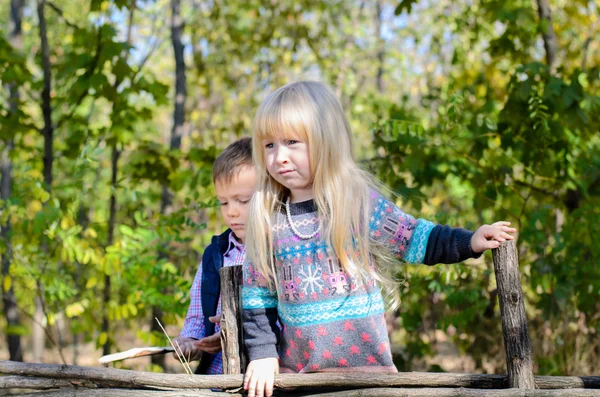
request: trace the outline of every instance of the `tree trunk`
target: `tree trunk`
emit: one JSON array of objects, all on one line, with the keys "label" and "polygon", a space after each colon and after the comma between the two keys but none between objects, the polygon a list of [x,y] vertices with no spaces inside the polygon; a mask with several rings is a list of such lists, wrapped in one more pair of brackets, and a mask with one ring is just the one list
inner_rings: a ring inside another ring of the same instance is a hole
[{"label": "tree trunk", "polygon": [[172,0],[171,37],[174,53],[176,70],[175,93],[175,104],[173,118],[173,123],[170,144],[171,149],[179,149],[181,145],[181,140],[183,132],[185,117],[186,85],[186,67],[184,57],[184,47],[181,40],[183,26],[183,22],[181,16],[181,8],[180,4],[181,0]]},{"label": "tree trunk", "polygon": [[[37,0],[37,10],[39,21],[39,31],[41,46],[41,57],[43,76],[43,86],[41,98],[41,106],[44,123],[42,133],[44,140],[43,170],[44,186],[50,194],[52,189],[53,143],[54,128],[52,124],[52,120],[51,97],[50,98],[52,80],[49,43],[47,37],[47,31],[45,15],[45,8],[46,0]],[[44,326],[45,318],[42,299],[43,293],[43,284],[38,280],[38,289],[35,301],[35,308],[33,330],[32,334],[33,358],[34,361],[41,362],[44,350],[45,338]],[[45,261],[49,261],[49,256],[48,241],[43,237],[42,250]]]},{"label": "tree trunk", "polygon": [[[114,136],[111,145],[111,193],[109,201],[109,219],[108,226],[107,247],[114,243],[114,233],[116,222],[117,200],[116,196],[118,175],[118,162],[121,155],[121,151],[118,147],[118,138]],[[103,355],[110,355],[112,340],[110,329],[109,308],[111,293],[111,276],[105,273],[104,281],[103,302],[104,311],[103,309],[102,331],[107,336],[106,341],[103,345]],[[128,26],[126,36],[126,43],[130,46],[132,39],[132,30],[134,13],[137,5],[135,0],[131,3]],[[112,87],[117,91],[122,81],[117,77]],[[127,62],[129,53],[127,49],[119,55]],[[118,107],[117,102],[113,102],[113,113],[116,107]]]},{"label": "tree trunk", "polygon": [[379,94],[383,93],[384,86],[383,85],[384,65],[385,45],[384,41],[382,37],[382,1],[378,0],[376,4],[375,13],[376,11],[375,19],[377,39],[377,52],[378,66],[376,79],[377,89]]},{"label": "tree trunk", "polygon": [[516,243],[512,240],[501,244],[499,248],[493,250],[493,257],[500,307],[509,382],[509,387],[525,389],[536,389],[531,356],[531,347],[529,337],[520,278],[520,273]]},{"label": "tree trunk", "polygon": [[[10,330],[20,326],[20,320],[16,302],[16,297],[12,283],[6,292],[2,286],[3,308],[7,324],[6,337],[10,359],[14,361],[23,361],[21,342],[20,336]],[[8,204],[12,193],[12,163],[9,156],[14,146],[14,140],[10,139],[3,150],[0,161],[1,178],[0,187],[0,198]],[[13,47],[17,49],[22,49],[22,16],[24,0],[11,0],[10,21],[10,32],[9,39]],[[2,280],[10,276],[10,266],[12,258],[11,223],[9,217],[6,222],[1,228],[1,237],[4,242],[6,248],[1,260],[2,274]],[[18,110],[19,93],[17,85],[12,84],[9,86],[10,96],[10,114],[15,115]]]},{"label": "tree trunk", "polygon": [[549,1],[547,0],[537,0],[538,12],[540,19],[540,23],[545,25],[542,30],[542,35],[544,42],[544,46],[546,54],[546,59],[548,66],[551,70],[555,70],[555,63],[557,59],[558,46],[555,32],[552,25],[551,11]]},{"label": "tree trunk", "polygon": [[[116,140],[112,143],[111,166],[111,192],[109,208],[108,238],[107,242],[107,246],[111,246],[114,242],[114,231],[116,219],[116,194],[118,171],[118,161],[121,153],[117,148]],[[102,332],[106,333],[107,337],[106,341],[103,346],[103,355],[110,355],[111,339],[110,334],[109,313],[108,313],[111,294],[111,278],[109,274],[105,274],[103,300],[104,309],[103,313]]]},{"label": "tree trunk", "polygon": [[[181,15],[181,0],[171,0],[171,38],[174,54],[176,70],[175,93],[175,103],[173,115],[173,123],[170,140],[170,149],[180,149],[185,119],[186,83],[186,67],[184,57],[184,46],[181,39],[183,27],[183,21]],[[161,205],[160,209],[163,216],[168,212],[171,205],[171,196],[167,185],[163,184],[162,188]],[[153,307],[153,316],[151,320],[151,330],[158,333],[162,331],[159,325],[158,321],[162,321],[162,310],[158,307]],[[164,368],[166,358],[162,355],[156,355],[151,358],[152,363],[160,366]],[[163,258],[165,254],[161,251],[158,258]]]}]

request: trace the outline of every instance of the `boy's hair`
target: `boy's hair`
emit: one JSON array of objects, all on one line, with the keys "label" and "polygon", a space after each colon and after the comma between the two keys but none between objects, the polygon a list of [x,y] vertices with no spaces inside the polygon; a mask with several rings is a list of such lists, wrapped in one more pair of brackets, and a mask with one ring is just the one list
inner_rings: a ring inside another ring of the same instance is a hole
[{"label": "boy's hair", "polygon": [[275,267],[273,261],[273,215],[289,193],[288,189],[275,180],[268,172],[262,141],[275,138],[299,139],[307,143],[309,150],[309,161],[312,174],[312,188],[322,232],[344,270],[358,279],[375,278],[392,296],[392,303],[398,300],[396,296],[397,286],[389,276],[380,272],[391,268],[394,260],[369,237],[369,226],[371,196],[372,192],[384,190],[376,178],[361,168],[354,159],[351,130],[340,102],[330,88],[322,83],[302,81],[284,86],[271,93],[259,107],[254,120],[253,133],[254,160],[257,165],[259,186],[251,201],[247,231],[248,235],[246,242],[249,257],[269,283],[270,287],[278,285],[274,282]]},{"label": "boy's hair", "polygon": [[231,182],[232,178],[239,172],[242,167],[247,166],[253,167],[252,152],[252,139],[249,137],[244,137],[232,143],[220,153],[214,163],[212,171],[213,181],[221,180],[227,183]]}]

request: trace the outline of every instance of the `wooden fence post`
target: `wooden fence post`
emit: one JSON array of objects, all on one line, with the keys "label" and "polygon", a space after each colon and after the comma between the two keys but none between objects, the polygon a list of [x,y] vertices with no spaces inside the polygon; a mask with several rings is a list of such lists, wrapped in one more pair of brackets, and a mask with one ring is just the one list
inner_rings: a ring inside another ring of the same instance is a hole
[{"label": "wooden fence post", "polygon": [[243,342],[243,334],[241,310],[242,266],[223,267],[220,271],[221,300],[222,316],[220,325],[221,327],[221,339],[223,366],[223,374],[240,374],[244,372],[247,365],[247,361],[246,354]]},{"label": "wooden fence post", "polygon": [[529,337],[520,278],[520,273],[516,241],[512,240],[501,244],[499,248],[492,250],[498,292],[507,365],[509,388],[536,389],[533,373],[531,346]]}]

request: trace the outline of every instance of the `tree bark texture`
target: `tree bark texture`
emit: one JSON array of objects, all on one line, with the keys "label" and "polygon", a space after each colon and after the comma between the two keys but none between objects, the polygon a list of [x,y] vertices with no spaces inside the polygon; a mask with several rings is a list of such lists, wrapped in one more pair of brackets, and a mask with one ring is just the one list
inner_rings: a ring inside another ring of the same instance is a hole
[{"label": "tree bark texture", "polygon": [[[520,390],[516,389],[494,390],[466,389],[462,388],[456,389],[436,388],[414,389],[377,388],[371,389],[351,390],[327,393],[305,391],[301,392],[275,391],[274,397],[357,397],[466,397],[481,397],[485,396],[496,397],[555,397],[564,396],[564,391],[558,390]],[[207,390],[163,391],[108,389],[75,389],[71,388],[57,391],[45,392],[43,396],[58,397],[94,397],[98,396],[107,397],[176,397],[204,397],[240,397],[244,395],[237,393],[215,392]],[[600,396],[600,390],[571,389],[568,396],[579,397],[595,397]],[[31,393],[24,396],[39,396],[39,393]]]},{"label": "tree bark texture", "polygon": [[[130,387],[163,388],[167,390],[177,389],[208,389],[212,388],[231,389],[242,387],[243,375],[214,375],[192,376],[185,374],[170,374],[135,371],[98,367],[87,367],[52,364],[24,363],[8,361],[0,361],[0,374],[85,380],[103,382],[119,382]],[[412,388],[416,387],[437,388],[504,389],[509,387],[507,375],[408,372],[410,373],[380,374],[347,373],[283,374],[275,376],[275,387],[281,388],[307,387],[305,388],[374,388],[379,386]],[[600,376],[535,376],[535,382],[540,389],[600,389]],[[562,394],[571,394],[569,391]]]},{"label": "tree bark texture", "polygon": [[376,80],[377,90],[382,95],[384,88],[383,82],[384,68],[385,43],[382,37],[382,1],[378,0],[376,3],[375,12],[375,20],[377,39],[377,56],[378,64]]},{"label": "tree bark texture", "polygon": [[[43,86],[41,98],[41,107],[44,123],[42,133],[44,140],[43,169],[44,186],[47,191],[51,193],[53,176],[53,142],[54,128],[52,122],[51,93],[52,80],[50,56],[50,52],[47,34],[45,11],[46,0],[37,0],[37,10],[39,22],[39,31],[41,47],[41,59],[43,75]],[[38,281],[38,289],[35,301],[34,323],[32,332],[33,360],[41,363],[43,354],[45,342],[45,335],[44,326],[45,318],[42,299],[42,284]],[[47,259],[48,255],[48,242],[44,239],[42,245],[42,249]]]},{"label": "tree bark texture", "polygon": [[[109,212],[108,235],[107,246],[111,246],[114,242],[114,231],[116,220],[116,208],[117,202],[116,195],[118,172],[118,163],[121,152],[117,147],[117,143],[113,142],[112,146],[111,163],[111,193],[109,205]],[[104,308],[103,314],[102,331],[106,333],[107,339],[103,346],[103,355],[107,355],[110,354],[111,348],[110,327],[108,315],[108,311],[111,294],[111,278],[109,274],[105,274],[103,302]]]},{"label": "tree bark texture", "polygon": [[548,67],[552,70],[554,69],[557,58],[558,46],[556,35],[552,25],[551,10],[549,0],[537,0],[538,11],[540,22],[545,25],[542,30],[542,34]]},{"label": "tree bark texture", "polygon": [[531,346],[529,338],[523,296],[520,279],[520,273],[516,243],[513,239],[502,243],[499,248],[493,250],[493,258],[497,284],[507,365],[507,370],[510,387],[525,389],[536,389],[533,373]]},{"label": "tree bark texture", "polygon": [[221,300],[222,309],[221,326],[221,339],[223,363],[223,374],[240,374],[244,372],[247,365],[247,359],[243,342],[242,321],[240,310],[241,306],[242,266],[231,266],[220,269]]},{"label": "tree bark texture", "polygon": [[[114,242],[114,231],[116,222],[117,202],[116,192],[117,188],[118,172],[118,163],[121,153],[118,147],[118,140],[115,135],[111,144],[112,148],[111,155],[111,193],[109,201],[109,218],[108,229],[107,246],[111,246]],[[108,315],[108,309],[110,301],[111,291],[111,275],[105,274],[104,292],[103,299],[103,314],[102,331],[106,333],[107,337],[106,341],[103,346],[103,355],[108,355],[111,351],[110,325]],[[129,15],[128,25],[126,39],[126,44],[131,45],[132,37],[133,18],[136,7],[136,1],[134,0],[131,5],[131,9]],[[113,87],[117,92],[122,82],[121,78],[116,78]],[[128,50],[124,50],[120,55],[127,63],[129,53]],[[114,101],[112,107],[113,115],[117,106],[118,102]]]},{"label": "tree bark texture", "polygon": [[[147,390],[103,389],[78,389],[70,388],[61,390],[48,392],[44,392],[44,397],[242,397],[243,394],[222,392],[215,392],[208,390],[155,391]],[[33,397],[40,396],[40,393],[30,393],[21,395]]]},{"label": "tree bark texture", "polygon": [[[74,383],[67,379],[42,378],[38,377],[18,376],[0,376],[0,389],[35,389],[42,390],[59,388],[64,387],[71,387],[74,385],[80,385],[82,381],[73,381]],[[87,387],[97,387],[88,382],[89,386]]]},{"label": "tree bark texture", "polygon": [[173,116],[173,122],[171,138],[171,149],[179,149],[181,145],[181,140],[183,132],[185,119],[186,85],[186,67],[184,57],[184,46],[181,39],[183,28],[183,20],[181,16],[181,0],[172,0],[171,5],[172,10],[171,23],[171,37],[174,53],[176,71],[175,92],[175,104]]},{"label": "tree bark texture", "polygon": [[[484,397],[557,397],[566,395],[564,390],[524,390],[514,389],[492,390],[458,388],[454,389],[448,388],[417,388],[413,389],[391,388],[374,388],[370,389],[349,390],[321,393],[315,392],[285,393],[274,393],[275,397],[281,396],[296,397],[294,396],[327,397]],[[600,396],[600,390],[571,389],[568,393],[569,396],[582,397]]]},{"label": "tree bark texture", "polygon": [[[11,286],[5,291],[2,286],[3,309],[7,324],[7,328],[6,337],[10,359],[14,361],[21,361],[23,360],[20,336],[11,332],[11,328],[19,327],[20,321],[14,290],[11,282]],[[12,162],[9,156],[14,146],[14,140],[10,139],[6,144],[2,152],[0,162],[1,181],[0,182],[0,198],[8,203],[12,194]],[[14,48],[18,49],[22,49],[22,17],[24,0],[11,0],[9,41]],[[1,260],[2,280],[6,277],[10,277],[10,266],[12,259],[12,238],[10,217],[2,226],[1,236],[6,248]],[[19,92],[19,87],[13,84],[9,85],[10,97],[10,110],[11,116],[16,115],[18,110]]]},{"label": "tree bark texture", "polygon": [[[173,116],[173,123],[170,140],[170,149],[180,149],[185,119],[186,83],[186,75],[184,55],[184,46],[181,39],[183,30],[183,20],[181,16],[181,0],[171,0],[171,38],[174,54],[176,71],[175,92],[175,102]],[[161,208],[160,206],[161,214],[166,214],[171,204],[171,194],[165,182],[162,187]],[[161,309],[157,307],[153,307],[153,316],[151,322],[151,330],[157,334],[162,332],[157,320],[162,321],[162,313]],[[165,357],[162,355],[154,355],[151,359],[152,363],[160,366],[164,368],[165,364]],[[158,257],[163,257],[164,253],[160,252]]]}]

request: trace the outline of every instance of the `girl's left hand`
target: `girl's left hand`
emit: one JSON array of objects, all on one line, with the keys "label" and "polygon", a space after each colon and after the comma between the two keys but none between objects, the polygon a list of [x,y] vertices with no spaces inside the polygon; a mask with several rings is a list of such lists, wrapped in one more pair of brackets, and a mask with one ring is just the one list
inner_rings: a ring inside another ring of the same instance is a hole
[{"label": "girl's left hand", "polygon": [[511,222],[502,221],[491,224],[493,225],[484,225],[477,229],[473,235],[471,241],[471,248],[474,252],[479,253],[489,249],[498,248],[501,242],[508,240],[513,240],[514,236],[511,234],[516,232],[516,229],[509,227],[510,223]]}]

